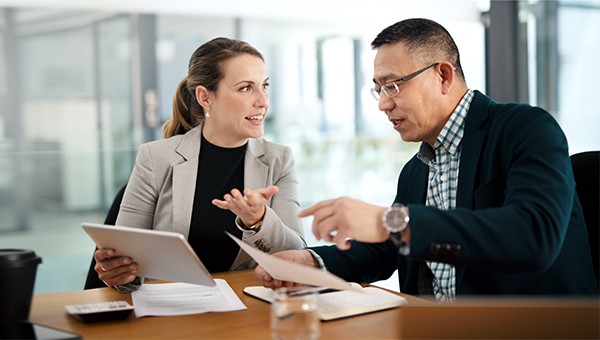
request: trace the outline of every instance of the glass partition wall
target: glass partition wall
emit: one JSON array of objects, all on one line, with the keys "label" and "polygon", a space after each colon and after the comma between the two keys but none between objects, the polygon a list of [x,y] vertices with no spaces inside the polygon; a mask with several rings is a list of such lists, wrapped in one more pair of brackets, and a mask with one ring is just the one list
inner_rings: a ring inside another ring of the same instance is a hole
[{"label": "glass partition wall", "polygon": [[44,260],[38,271],[39,286],[44,290],[59,290],[66,282],[80,284],[85,262],[89,262],[94,245],[78,233],[82,220],[103,221],[103,216],[119,187],[127,181],[134,154],[134,141],[132,137],[131,94],[131,28],[129,16],[58,10],[20,10],[6,9],[2,12],[3,22],[2,67],[9,72],[3,72],[2,107],[0,118],[0,214],[0,246],[34,249]]},{"label": "glass partition wall", "polygon": [[[295,155],[301,205],[306,207],[322,199],[345,195],[384,205],[392,203],[401,166],[412,156],[419,145],[401,142],[370,95],[374,51],[368,46],[375,35],[391,22],[378,22],[367,15],[341,13],[326,19],[254,16],[146,14],[85,10],[18,8],[0,8],[0,248],[29,248],[42,256],[35,288],[36,293],[81,289],[94,246],[79,226],[83,221],[102,222],[116,192],[127,182],[139,143],[161,137],[160,125],[171,115],[171,101],[176,85],[185,75],[190,54],[203,42],[217,36],[239,37],[251,43],[264,54],[271,81],[271,103],[266,124],[266,138],[290,146]],[[600,49],[600,0],[572,1],[519,1],[507,15],[515,20],[491,20],[495,15],[480,17],[483,11],[499,13],[498,7],[514,6],[510,2],[494,1],[486,8],[473,5],[487,1],[466,1],[449,5],[444,2],[419,13],[413,4],[387,10],[435,19],[447,27],[458,43],[468,87],[486,92],[486,80],[496,85],[488,90],[496,97],[497,89],[519,89],[520,100],[547,108],[558,120],[568,137],[572,153],[600,148],[600,109],[592,103],[598,71],[593,62]],[[513,51],[507,58],[520,64],[514,69],[498,68],[508,60],[486,65],[485,39],[491,25],[501,32],[525,32],[525,37],[500,38]],[[318,244],[310,232],[311,219],[304,220],[308,244]],[[434,13],[433,7],[445,9],[449,13]],[[386,287],[398,289],[395,279]]]},{"label": "glass partition wall", "polygon": [[[402,142],[370,95],[374,52],[370,48],[371,39],[388,24],[339,19],[320,21],[155,14],[131,14],[90,11],[0,8],[0,248],[14,247],[33,249],[43,258],[36,282],[36,293],[82,289],[94,246],[80,226],[83,221],[102,223],[117,190],[127,182],[139,143],[161,137],[161,124],[171,116],[171,102],[176,85],[185,76],[190,55],[201,43],[218,36],[238,37],[251,43],[264,54],[271,81],[271,104],[266,125],[266,138],[290,146],[294,153],[300,185],[299,192],[302,206],[308,206],[320,200],[345,195],[384,205],[393,202],[399,170],[418,148],[418,144]],[[476,19],[468,22],[441,21],[452,32],[465,55],[463,64],[471,87],[484,90],[483,24]],[[307,242],[312,245],[317,244],[310,231],[311,219],[305,219]]]},{"label": "glass partition wall", "polygon": [[600,69],[594,66],[600,51],[600,0],[573,1],[562,0],[545,2],[529,2],[525,8],[529,14],[529,33],[538,39],[531,39],[530,46],[532,65],[536,71],[530,73],[531,88],[538,105],[548,108],[557,118],[569,140],[570,152],[575,153],[592,150],[600,150],[600,108],[593,100],[598,93],[595,80],[600,78]]}]

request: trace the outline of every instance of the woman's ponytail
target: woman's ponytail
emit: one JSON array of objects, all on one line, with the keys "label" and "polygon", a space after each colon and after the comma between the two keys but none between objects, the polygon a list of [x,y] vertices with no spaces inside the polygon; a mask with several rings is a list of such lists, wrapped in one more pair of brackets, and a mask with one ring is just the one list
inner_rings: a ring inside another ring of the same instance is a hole
[{"label": "woman's ponytail", "polygon": [[195,127],[199,123],[201,115],[202,109],[195,99],[195,95],[193,95],[188,88],[188,77],[186,76],[178,85],[173,98],[173,112],[172,117],[164,123],[162,129],[164,138],[168,138],[176,135],[183,134]]}]

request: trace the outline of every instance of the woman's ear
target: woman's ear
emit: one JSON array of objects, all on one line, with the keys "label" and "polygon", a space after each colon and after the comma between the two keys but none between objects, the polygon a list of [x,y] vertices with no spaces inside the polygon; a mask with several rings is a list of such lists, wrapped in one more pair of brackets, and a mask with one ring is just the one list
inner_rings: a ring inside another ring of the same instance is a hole
[{"label": "woman's ear", "polygon": [[206,87],[200,85],[195,88],[195,94],[196,100],[202,107],[206,109],[210,107],[211,93]]}]

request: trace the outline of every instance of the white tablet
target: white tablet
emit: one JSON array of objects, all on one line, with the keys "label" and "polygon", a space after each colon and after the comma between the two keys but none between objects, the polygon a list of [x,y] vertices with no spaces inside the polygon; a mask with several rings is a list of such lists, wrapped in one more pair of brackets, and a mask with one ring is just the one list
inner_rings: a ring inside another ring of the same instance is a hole
[{"label": "white tablet", "polygon": [[200,260],[183,235],[179,233],[118,226],[105,225],[85,222],[81,225],[95,243],[98,248],[114,248],[118,256],[130,256],[138,265],[138,276],[148,278],[212,286],[216,284],[211,275]]}]

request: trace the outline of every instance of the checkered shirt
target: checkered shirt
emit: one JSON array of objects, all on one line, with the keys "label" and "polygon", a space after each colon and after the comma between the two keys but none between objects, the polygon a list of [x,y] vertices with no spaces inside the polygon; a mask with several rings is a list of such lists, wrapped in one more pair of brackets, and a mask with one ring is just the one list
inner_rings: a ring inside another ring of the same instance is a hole
[{"label": "checkered shirt", "polygon": [[[474,94],[473,90],[468,90],[439,134],[432,150],[430,146],[424,142],[418,155],[419,159],[429,166],[429,180],[426,201],[426,205],[445,210],[455,209],[456,201],[459,166],[461,151],[461,142],[464,132],[464,121]],[[447,302],[455,300],[456,283],[454,266],[445,263],[426,261],[434,275],[433,290],[436,299],[441,302]]]}]

